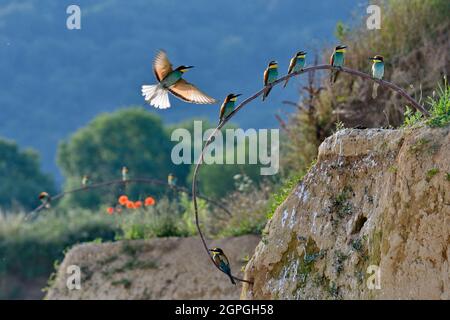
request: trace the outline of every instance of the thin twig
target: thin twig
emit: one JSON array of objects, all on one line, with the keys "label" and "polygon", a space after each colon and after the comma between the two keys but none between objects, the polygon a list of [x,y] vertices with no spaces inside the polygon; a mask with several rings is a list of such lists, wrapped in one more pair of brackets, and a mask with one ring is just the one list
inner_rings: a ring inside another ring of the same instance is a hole
[{"label": "thin twig", "polygon": [[[204,153],[208,145],[212,142],[215,135],[230,119],[246,105],[257,98],[267,89],[282,83],[291,78],[307,72],[314,72],[317,70],[336,70],[376,82],[381,86],[395,91],[411,103],[414,108],[419,111],[427,117],[429,116],[429,112],[401,88],[396,85],[384,80],[376,79],[365,73],[344,67],[336,67],[329,65],[315,65],[284,76],[271,83],[240,103],[214,130],[207,140],[202,150],[194,170],[192,185],[192,194],[194,206],[195,218],[196,226],[205,250],[213,264],[215,265],[217,269],[225,273],[215,264],[213,259],[209,252],[208,247],[199,223],[197,200],[197,179],[199,168],[203,161]],[[235,280],[252,284],[252,282],[232,276]]]},{"label": "thin twig", "polygon": [[[52,203],[56,200],[60,199],[66,195],[86,191],[91,189],[95,189],[115,185],[125,185],[129,183],[138,183],[155,185],[164,186],[172,189],[178,192],[184,193],[188,195],[188,196],[192,196],[191,191],[187,188],[180,186],[176,186],[170,185],[166,182],[161,180],[150,178],[132,178],[125,181],[121,180],[111,180],[88,185],[83,187],[76,188],[71,190],[64,191],[56,195],[50,197]],[[231,216],[231,213],[226,206],[219,202],[202,195],[197,196],[214,206],[218,207],[228,214],[228,216]],[[42,204],[29,213],[32,215],[38,212],[44,208],[46,204]]]}]

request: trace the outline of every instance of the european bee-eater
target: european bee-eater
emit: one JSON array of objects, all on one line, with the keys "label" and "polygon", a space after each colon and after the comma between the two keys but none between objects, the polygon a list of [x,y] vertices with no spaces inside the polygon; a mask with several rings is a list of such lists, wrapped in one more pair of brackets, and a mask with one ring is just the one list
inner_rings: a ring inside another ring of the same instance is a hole
[{"label": "european bee-eater", "polygon": [[51,197],[50,196],[47,192],[42,192],[39,194],[39,198],[45,208],[50,208]]},{"label": "european bee-eater", "polygon": [[[345,60],[344,56],[347,46],[343,45],[338,45],[340,46],[335,47],[333,54],[331,56],[330,61],[330,65],[334,66],[335,67],[342,67],[344,64],[344,60]],[[338,70],[331,70],[330,78],[330,82],[333,83],[335,82],[338,76],[339,72]]]},{"label": "european bee-eater", "polygon": [[[296,53],[296,55],[292,58],[291,58],[288,70],[288,74],[299,71],[303,69],[305,65],[305,62],[306,52],[302,51],[300,51]],[[289,79],[286,79],[286,80],[283,87],[286,87],[288,83]]]},{"label": "european bee-eater", "polygon": [[[377,79],[382,79],[384,75],[384,58],[380,55],[375,55],[374,57],[368,58],[373,61],[372,70],[372,76]],[[375,82],[373,85],[372,97],[374,100],[377,96],[377,92],[379,84]]]},{"label": "european bee-eater", "polygon": [[212,252],[212,257],[215,264],[218,268],[228,275],[232,283],[232,284],[236,285],[236,283],[231,273],[231,270],[229,262],[226,256],[221,248],[214,248],[208,250]]},{"label": "european bee-eater", "polygon": [[84,175],[82,179],[82,186],[85,187],[89,184],[90,180],[89,181],[89,177],[88,175]]},{"label": "european bee-eater", "polygon": [[235,94],[231,93],[227,95],[224,101],[221,106],[220,110],[219,125],[234,109],[237,98],[238,97],[242,95],[240,94]]},{"label": "european bee-eater", "polygon": [[168,176],[168,185],[171,187],[175,187],[177,183],[177,179],[175,175],[171,173]]},{"label": "european bee-eater", "polygon": [[[276,61],[271,61],[268,65],[264,72],[264,86],[266,86],[272,83],[277,80],[278,76],[278,65]],[[263,102],[270,92],[272,88],[265,88],[262,98]]]},{"label": "european bee-eater", "polygon": [[127,181],[128,179],[128,168],[125,166],[123,166],[122,169],[121,174],[122,172],[122,181]]},{"label": "european bee-eater", "polygon": [[153,63],[153,70],[158,83],[154,85],[143,85],[141,90],[143,95],[148,103],[156,108],[166,109],[170,107],[168,92],[172,93],[173,95],[182,100],[189,103],[204,104],[211,104],[216,102],[214,99],[202,92],[196,87],[182,78],[183,74],[194,66],[180,66],[173,70],[172,65],[168,59],[167,54],[162,50],[157,53]]}]

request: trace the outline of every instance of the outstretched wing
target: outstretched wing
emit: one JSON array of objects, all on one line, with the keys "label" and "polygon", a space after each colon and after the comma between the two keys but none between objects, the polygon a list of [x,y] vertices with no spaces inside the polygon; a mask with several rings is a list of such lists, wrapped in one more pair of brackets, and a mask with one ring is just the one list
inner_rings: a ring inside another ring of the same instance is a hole
[{"label": "outstretched wing", "polygon": [[162,50],[160,50],[155,57],[154,61],[153,62],[153,68],[155,76],[159,82],[163,79],[171,72],[172,72],[172,65],[168,59],[166,52]]},{"label": "outstretched wing", "polygon": [[216,102],[215,99],[205,94],[192,84],[188,82],[183,79],[181,79],[175,83],[175,84],[168,88],[169,91],[177,97],[184,101],[191,103],[202,104],[212,104]]}]

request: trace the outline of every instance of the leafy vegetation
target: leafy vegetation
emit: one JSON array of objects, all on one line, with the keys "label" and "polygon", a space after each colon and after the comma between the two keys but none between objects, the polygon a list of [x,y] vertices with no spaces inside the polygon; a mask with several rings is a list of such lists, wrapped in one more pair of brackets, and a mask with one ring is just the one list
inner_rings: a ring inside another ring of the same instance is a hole
[{"label": "leafy vegetation", "polygon": [[275,211],[284,201],[287,197],[292,191],[295,186],[299,183],[303,177],[303,174],[297,174],[286,180],[282,186],[277,190],[274,192],[273,196],[269,199],[267,213],[267,219],[271,219]]},{"label": "leafy vegetation", "polygon": [[[65,189],[80,188],[83,175],[89,175],[91,183],[116,179],[121,180],[121,167],[126,166],[129,170],[129,177],[147,177],[158,178],[166,182],[168,174],[172,172],[178,177],[180,182],[184,181],[190,167],[173,165],[170,157],[172,144],[170,138],[158,117],[141,108],[128,108],[109,114],[103,114],[97,117],[85,127],[80,129],[67,141],[60,144],[58,155],[58,162],[66,179]],[[108,202],[113,204],[119,193],[126,193],[134,198],[142,197],[149,194],[162,195],[167,191],[163,188],[145,185],[128,184],[125,191],[123,186],[111,190],[101,189],[69,195],[62,200],[67,207],[82,207],[96,209]]]},{"label": "leafy vegetation", "polygon": [[[385,57],[386,67],[384,78],[406,89],[408,93],[422,103],[421,96],[432,96],[427,101],[433,116],[429,121],[429,126],[441,126],[448,122],[448,87],[446,83],[437,100],[433,95],[436,85],[442,78],[442,72],[447,73],[450,65],[448,27],[450,23],[448,12],[449,4],[447,0],[422,1],[418,0],[405,1],[399,0],[387,0],[379,3],[383,11],[382,28],[375,32],[367,29],[365,16],[359,24],[349,26],[339,23],[336,27],[336,36],[339,42],[347,45],[346,66],[369,73],[371,65],[367,57],[379,54]],[[282,169],[287,177],[292,172],[304,171],[317,154],[320,143],[334,131],[335,123],[341,123],[348,128],[360,126],[365,127],[395,127],[404,124],[405,101],[398,98],[392,91],[381,88],[375,101],[371,96],[373,83],[364,81],[345,75],[340,76],[335,84],[330,86],[328,76],[322,77],[309,73],[306,80],[308,85],[301,88],[300,100],[295,103],[296,111],[282,124],[287,136],[283,145]],[[406,115],[406,124],[411,125],[420,120],[421,116],[407,108]],[[319,57],[330,56],[333,43],[319,54]]]},{"label": "leafy vegetation", "polygon": [[439,85],[437,91],[433,91],[433,95],[428,97],[427,102],[429,106],[430,117],[426,118],[419,112],[413,112],[411,109],[407,108],[405,114],[404,127],[410,127],[415,126],[421,124],[425,124],[431,127],[444,127],[450,123],[450,86],[448,83],[446,78],[444,78],[444,86]]}]

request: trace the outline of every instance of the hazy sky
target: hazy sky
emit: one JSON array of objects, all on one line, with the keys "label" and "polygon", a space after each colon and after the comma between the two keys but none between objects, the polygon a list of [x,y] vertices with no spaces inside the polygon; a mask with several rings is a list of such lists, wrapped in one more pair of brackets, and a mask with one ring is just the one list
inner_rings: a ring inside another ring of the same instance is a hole
[{"label": "hazy sky", "polygon": [[[0,105],[2,112],[0,119],[0,135],[16,141],[22,146],[31,146],[41,153],[45,170],[57,173],[55,158],[57,144],[100,113],[131,105],[143,105],[139,86],[155,82],[150,63],[158,48],[164,48],[175,65],[185,64],[197,66],[184,76],[221,102],[224,96],[230,92],[238,92],[248,96],[261,88],[263,71],[269,61],[275,58],[280,64],[280,73],[285,73],[291,56],[298,50],[313,51],[336,43],[333,34],[337,21],[352,22],[352,15],[361,16],[366,15],[366,1],[344,0],[304,1],[294,0],[218,1],[196,0],[185,1],[165,0],[139,0],[127,1],[109,0],[95,1],[91,0],[75,1],[32,0],[14,1],[0,0]],[[273,115],[284,107],[280,101],[298,98],[296,87],[299,81],[292,81],[287,89],[275,88],[267,102],[251,104],[235,118],[235,122],[244,127],[273,127],[278,125]],[[166,122],[171,123],[190,118],[210,118],[216,123],[219,105],[189,105],[171,97],[172,109],[157,112]],[[66,29],[67,6],[75,3],[81,7],[81,30]]]}]

